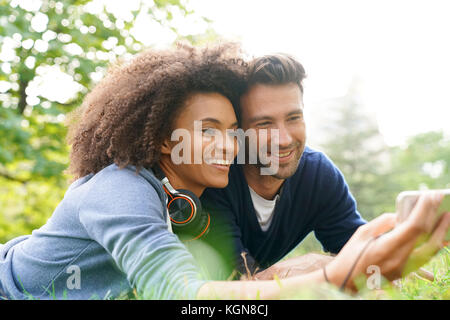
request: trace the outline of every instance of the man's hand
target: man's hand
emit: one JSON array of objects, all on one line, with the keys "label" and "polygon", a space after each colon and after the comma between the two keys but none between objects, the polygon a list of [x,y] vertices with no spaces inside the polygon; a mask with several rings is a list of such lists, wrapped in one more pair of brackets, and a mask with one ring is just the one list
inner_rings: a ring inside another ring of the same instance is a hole
[{"label": "man's hand", "polygon": [[[372,265],[379,267],[382,275],[389,280],[395,280],[417,269],[428,261],[443,245],[446,232],[450,225],[450,213],[445,213],[436,223],[437,211],[443,197],[435,193],[430,193],[421,197],[407,220],[396,226],[396,214],[384,214],[359,228],[335,258],[326,268],[330,281],[339,286],[343,283],[353,264],[357,261],[354,269],[350,275],[347,287],[355,290],[352,280],[358,275],[366,274],[367,268]],[[372,242],[366,247],[369,241],[378,236],[382,236]],[[357,258],[362,251],[362,257]]]},{"label": "man's hand", "polygon": [[315,270],[323,268],[326,264],[327,265],[334,257],[321,254],[313,253],[309,253],[304,255],[292,258],[279,262],[264,270],[254,275],[253,279],[258,280],[273,280],[275,275],[280,279],[298,275],[306,274]]}]

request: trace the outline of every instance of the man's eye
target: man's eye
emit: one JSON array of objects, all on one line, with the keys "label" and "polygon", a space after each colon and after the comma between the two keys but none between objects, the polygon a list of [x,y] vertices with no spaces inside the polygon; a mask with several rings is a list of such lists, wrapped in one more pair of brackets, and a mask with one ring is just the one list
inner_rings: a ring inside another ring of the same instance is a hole
[{"label": "man's eye", "polygon": [[270,125],[270,122],[260,122],[262,123],[257,123],[256,126],[258,127],[262,127]]},{"label": "man's eye", "polygon": [[295,116],[290,118],[289,117],[288,121],[296,121],[301,119],[301,117],[299,116]]}]

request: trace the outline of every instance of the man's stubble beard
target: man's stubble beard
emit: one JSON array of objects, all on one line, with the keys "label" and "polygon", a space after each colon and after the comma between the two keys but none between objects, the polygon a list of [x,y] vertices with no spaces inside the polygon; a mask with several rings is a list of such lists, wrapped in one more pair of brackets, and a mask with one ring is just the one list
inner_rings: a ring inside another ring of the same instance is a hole
[{"label": "man's stubble beard", "polygon": [[[305,148],[305,144],[298,142],[294,152],[296,153],[294,158],[288,163],[283,165],[279,165],[277,172],[272,174],[266,175],[272,177],[276,179],[283,180],[288,178],[292,176],[296,171],[298,167],[303,153]],[[270,168],[271,164],[264,164],[260,161],[260,157],[258,153],[257,163],[253,165],[261,171],[264,168]],[[282,170],[283,172],[279,172]]]}]

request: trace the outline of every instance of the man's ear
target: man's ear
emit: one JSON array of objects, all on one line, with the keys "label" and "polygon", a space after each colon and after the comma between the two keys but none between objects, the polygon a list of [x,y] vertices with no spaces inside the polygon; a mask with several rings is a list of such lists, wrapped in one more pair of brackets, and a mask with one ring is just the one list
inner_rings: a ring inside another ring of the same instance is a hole
[{"label": "man's ear", "polygon": [[170,155],[172,150],[172,148],[169,141],[168,140],[164,140],[161,146],[161,154],[166,155]]}]

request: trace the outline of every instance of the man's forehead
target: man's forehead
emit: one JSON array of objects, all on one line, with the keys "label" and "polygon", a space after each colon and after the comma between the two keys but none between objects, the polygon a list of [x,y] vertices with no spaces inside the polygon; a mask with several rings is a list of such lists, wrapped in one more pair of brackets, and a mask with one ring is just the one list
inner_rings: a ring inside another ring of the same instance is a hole
[{"label": "man's forehead", "polygon": [[282,100],[290,101],[297,101],[302,100],[302,93],[299,86],[294,83],[288,83],[286,84],[275,84],[277,85],[269,84],[256,84],[250,87],[248,91],[243,95],[241,99],[243,103],[251,103],[255,101],[265,101],[269,102],[274,101],[274,102]]},{"label": "man's forehead", "polygon": [[255,112],[262,113],[266,110],[271,113],[275,111],[285,113],[289,113],[296,110],[303,110],[303,104],[302,93],[298,85],[292,83],[279,85],[273,85],[257,84],[251,87],[246,94],[242,96],[241,101],[242,110],[243,114],[253,113]]}]

